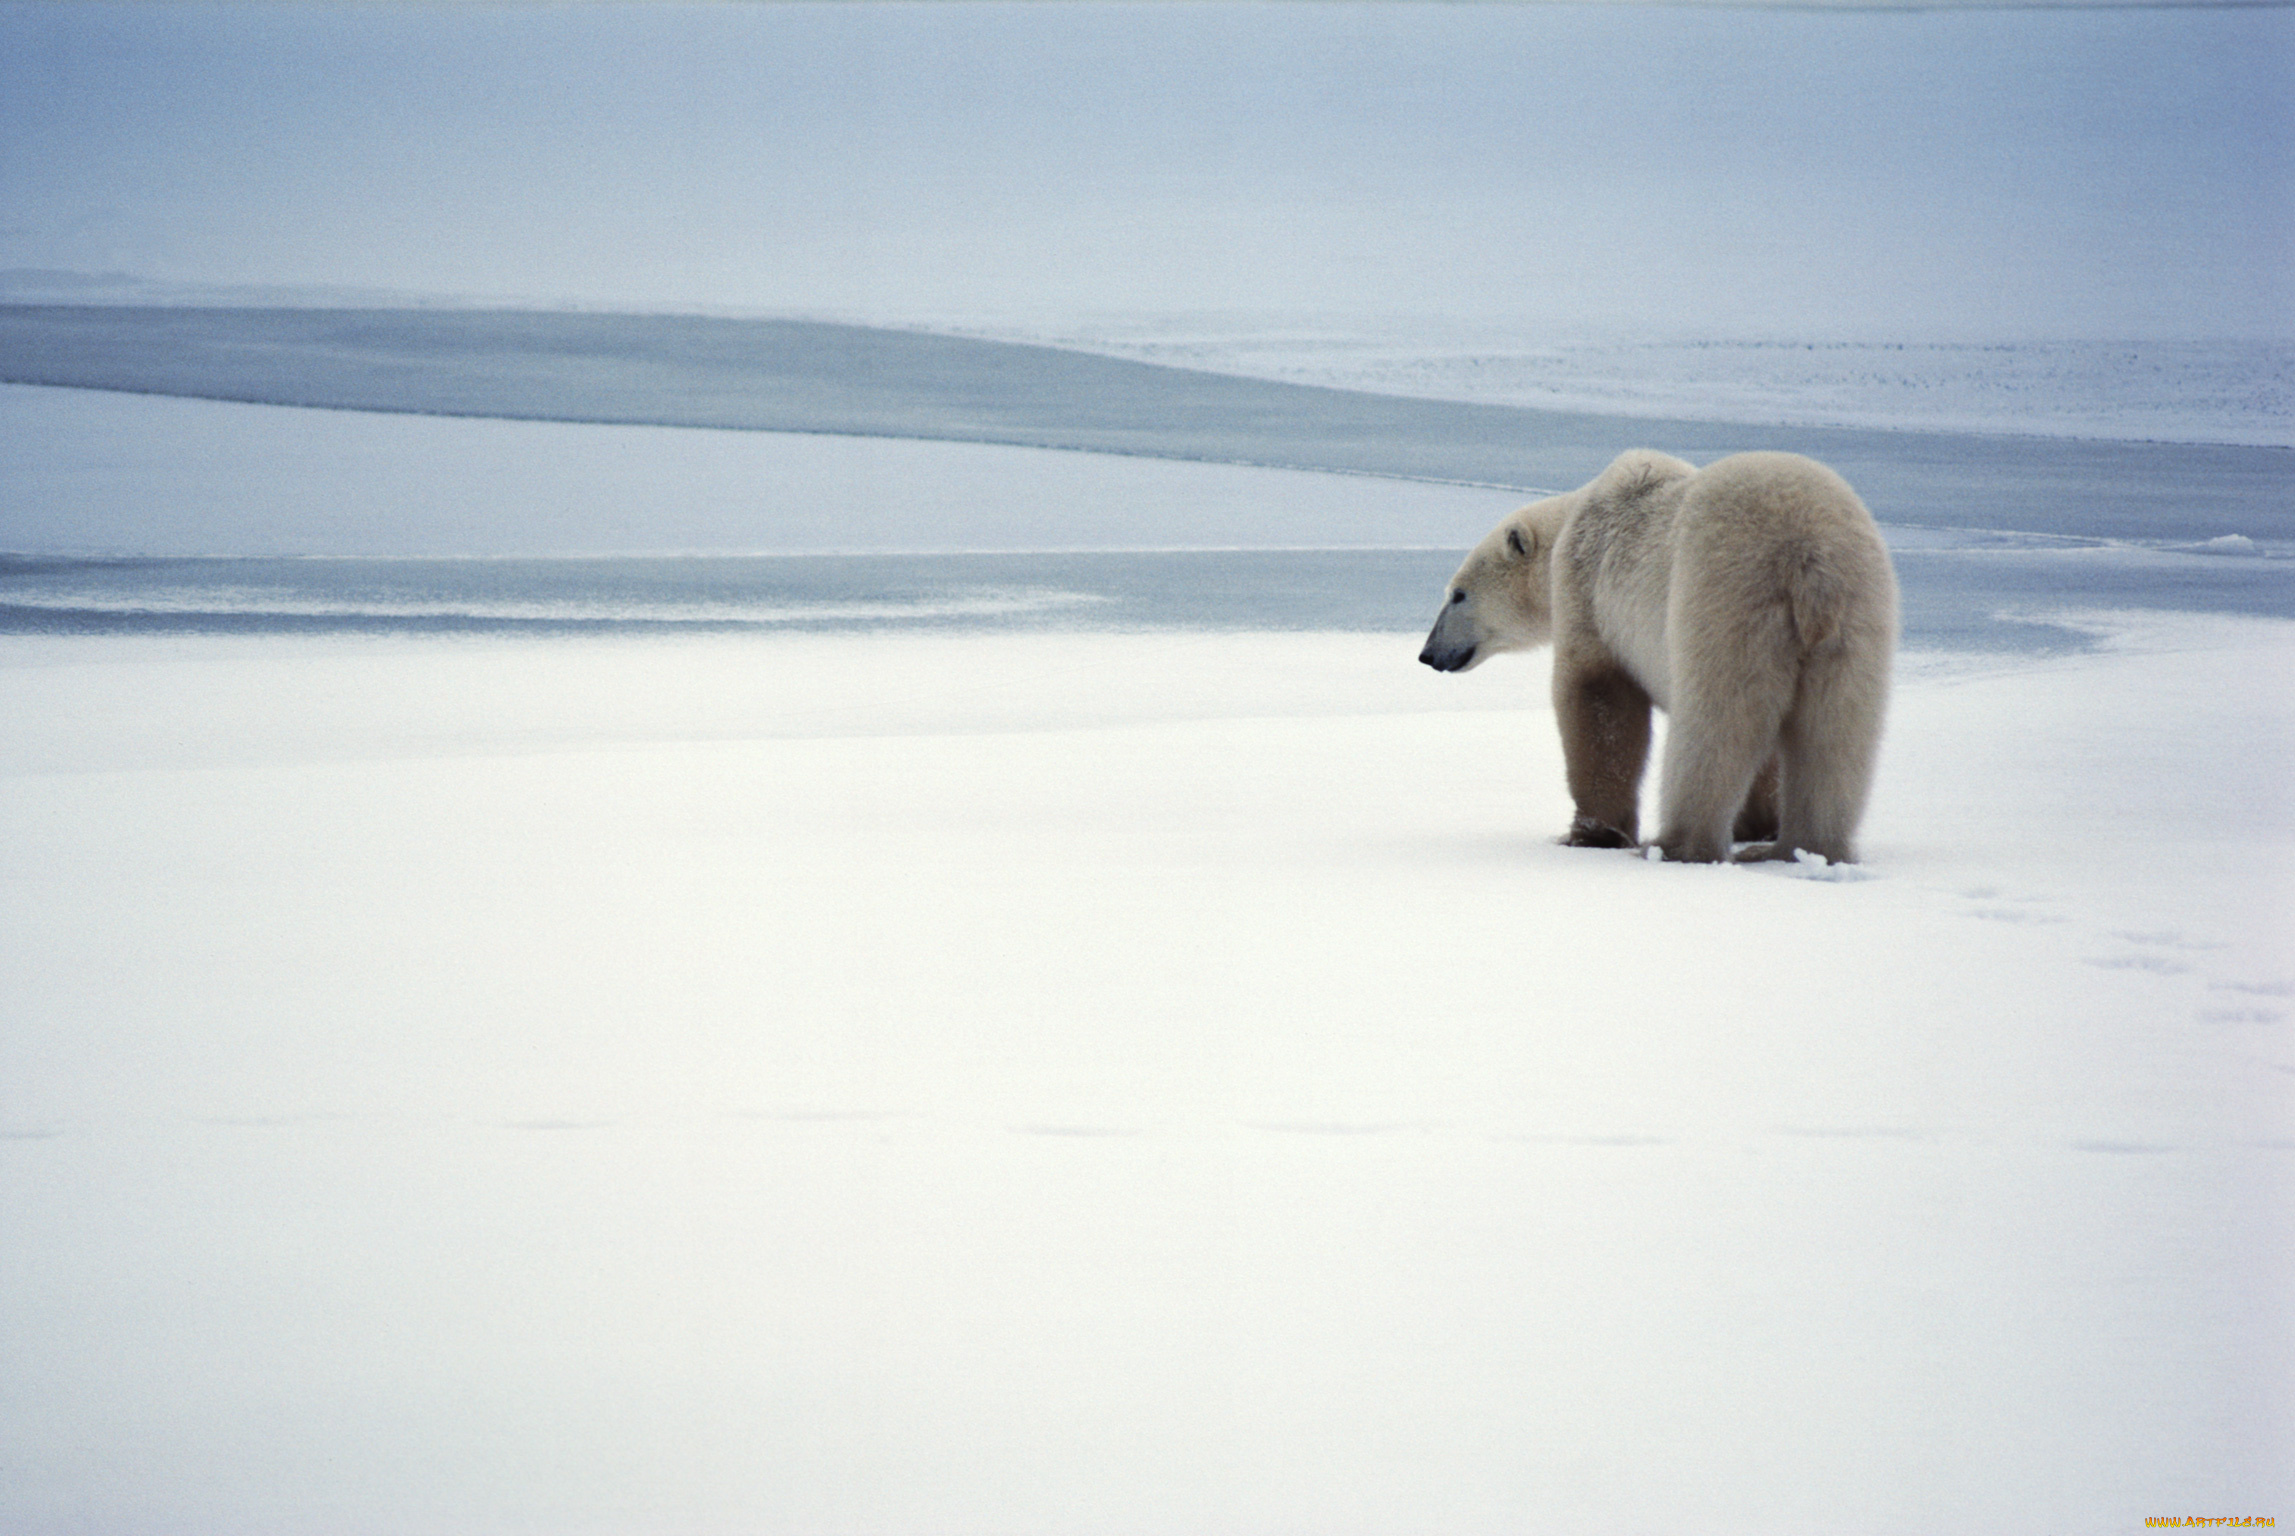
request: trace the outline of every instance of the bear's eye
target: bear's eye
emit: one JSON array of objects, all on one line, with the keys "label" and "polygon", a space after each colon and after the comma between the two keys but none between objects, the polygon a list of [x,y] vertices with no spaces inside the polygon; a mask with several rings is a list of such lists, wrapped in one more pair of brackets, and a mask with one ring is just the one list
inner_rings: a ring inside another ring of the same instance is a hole
[{"label": "bear's eye", "polygon": [[1453,592],[1449,602],[1453,605],[1465,602],[1468,594],[1462,589],[1458,589]]}]

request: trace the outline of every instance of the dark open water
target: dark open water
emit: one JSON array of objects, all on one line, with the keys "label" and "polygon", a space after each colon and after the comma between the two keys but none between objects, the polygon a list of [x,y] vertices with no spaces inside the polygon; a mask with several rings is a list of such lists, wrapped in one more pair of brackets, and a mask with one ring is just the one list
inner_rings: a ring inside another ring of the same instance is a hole
[{"label": "dark open water", "polygon": [[[848,631],[1255,629],[1413,631],[1430,622],[1459,551],[1310,550],[532,559],[167,558],[103,559],[0,556],[0,634],[385,633],[533,634]],[[1971,650],[2061,648],[2083,643],[2077,632],[2031,621],[2068,610],[2167,609],[2295,618],[2295,558],[2287,552],[1892,529],[1909,648]]]}]

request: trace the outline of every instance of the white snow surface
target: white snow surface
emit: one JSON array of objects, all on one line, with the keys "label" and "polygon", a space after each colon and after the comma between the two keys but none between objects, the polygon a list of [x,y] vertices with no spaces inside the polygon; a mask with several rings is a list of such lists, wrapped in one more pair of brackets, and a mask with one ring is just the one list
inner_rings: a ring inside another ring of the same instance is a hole
[{"label": "white snow surface", "polygon": [[2295,628],[2281,622],[2094,615],[2104,648],[2059,659],[1907,657],[1860,866],[1694,869],[1554,845],[1568,809],[1539,659],[1435,678],[1405,635],[855,635],[573,640],[16,638],[0,641],[0,905],[10,1026],[0,1037],[0,1528],[120,1532],[2113,1532],[2161,1515],[2274,1516],[2295,1508],[2293,812]]}]

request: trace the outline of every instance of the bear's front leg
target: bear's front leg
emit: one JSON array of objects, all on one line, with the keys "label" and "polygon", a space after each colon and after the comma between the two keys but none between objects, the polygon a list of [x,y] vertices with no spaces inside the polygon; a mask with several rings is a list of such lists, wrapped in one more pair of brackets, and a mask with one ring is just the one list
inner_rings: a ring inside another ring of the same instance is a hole
[{"label": "bear's front leg", "polygon": [[1607,659],[1580,658],[1556,654],[1553,694],[1569,786],[1577,812],[1563,844],[1580,847],[1631,848],[1637,846],[1638,798],[1651,738],[1651,698],[1628,674]]}]

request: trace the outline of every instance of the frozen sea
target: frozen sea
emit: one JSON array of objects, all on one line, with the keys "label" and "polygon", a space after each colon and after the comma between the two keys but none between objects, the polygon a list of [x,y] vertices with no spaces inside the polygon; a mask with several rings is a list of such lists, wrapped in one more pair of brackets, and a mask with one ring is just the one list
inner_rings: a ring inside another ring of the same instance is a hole
[{"label": "frozen sea", "polygon": [[[1652,414],[1682,396],[1646,390],[1603,413],[1522,404],[1523,366],[1492,371],[1471,351],[1438,368],[1419,344],[1420,395],[1387,394],[1395,351],[1313,337],[1158,343],[1195,367],[1102,354],[1141,344],[1119,325],[1096,332],[1100,349],[816,322],[530,311],[0,306],[0,430],[21,447],[0,473],[0,624],[14,632],[948,628],[1403,630],[1421,623],[1457,554],[1520,500],[1583,482],[1622,446],[1649,444],[1703,459],[1739,448],[1790,447],[1826,458],[1855,482],[1887,530],[1906,590],[1906,644],[1917,649],[2013,649],[2069,643],[2050,610],[2130,607],[2295,618],[2295,450],[2285,446],[2285,349],[2152,347],[2148,355],[2216,379],[2216,394],[2180,395],[2189,442],[2134,437],[2161,425],[2158,369],[2105,367],[2126,354],[1999,350],[1990,432],[1966,431],[1932,397],[1972,368],[1957,350],[1899,356],[1880,426],[1795,424],[1789,411],[1740,422]],[[2050,435],[2079,412],[2118,423],[2117,436]],[[1716,387],[1709,408],[1760,405]],[[1732,350],[1740,374],[1768,354]]]}]

